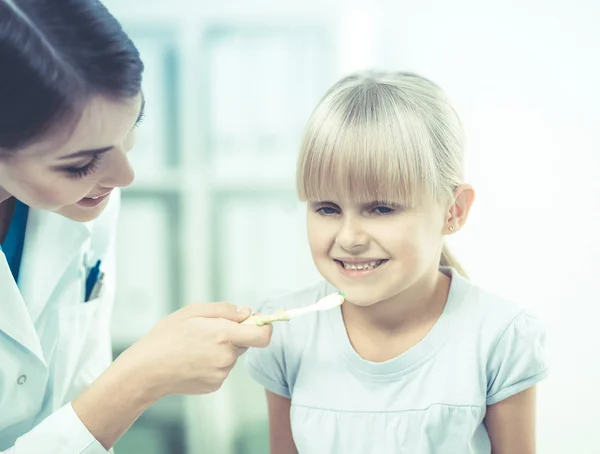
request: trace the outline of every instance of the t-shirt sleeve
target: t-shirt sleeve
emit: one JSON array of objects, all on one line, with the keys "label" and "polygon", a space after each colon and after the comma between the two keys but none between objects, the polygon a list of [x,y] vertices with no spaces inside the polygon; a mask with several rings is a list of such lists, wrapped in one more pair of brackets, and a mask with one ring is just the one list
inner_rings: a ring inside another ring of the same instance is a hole
[{"label": "t-shirt sleeve", "polygon": [[487,371],[487,405],[492,405],[530,388],[548,375],[545,354],[545,345],[546,331],[540,320],[529,312],[523,311],[512,321],[501,336],[488,362]]},{"label": "t-shirt sleeve", "polygon": [[[269,391],[284,397],[291,398],[291,389],[288,379],[288,365],[286,362],[286,354],[284,346],[284,340],[286,336],[287,323],[273,323],[273,332],[270,344],[265,348],[250,348],[246,355],[246,367],[251,377]],[[271,304],[267,304],[261,308],[260,312],[264,314],[269,314],[276,311]]]}]

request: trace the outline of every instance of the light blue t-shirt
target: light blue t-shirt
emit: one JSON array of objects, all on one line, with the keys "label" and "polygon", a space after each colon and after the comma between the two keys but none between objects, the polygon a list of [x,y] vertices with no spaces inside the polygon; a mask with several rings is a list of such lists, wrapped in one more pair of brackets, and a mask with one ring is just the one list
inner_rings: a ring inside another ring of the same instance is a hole
[{"label": "light blue t-shirt", "polygon": [[[251,376],[271,392],[291,398],[291,429],[299,454],[491,454],[490,440],[483,422],[487,407],[533,386],[547,375],[544,353],[545,331],[538,319],[515,304],[476,287],[452,269],[445,269],[452,279],[447,303],[438,321],[423,340],[400,356],[382,363],[363,360],[354,350],[348,338],[340,309],[306,315],[285,323],[275,323],[271,345],[265,349],[252,349],[248,352],[247,366]],[[325,281],[311,288],[269,301],[260,311],[268,314],[282,307],[289,309],[310,304],[337,290]]]}]

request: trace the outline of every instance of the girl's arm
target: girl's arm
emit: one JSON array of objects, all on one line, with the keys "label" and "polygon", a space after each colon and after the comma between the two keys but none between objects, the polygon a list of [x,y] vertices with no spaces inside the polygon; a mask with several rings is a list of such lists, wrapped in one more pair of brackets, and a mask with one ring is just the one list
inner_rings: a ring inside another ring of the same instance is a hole
[{"label": "girl's arm", "polygon": [[535,431],[536,391],[535,386],[528,389],[488,407],[485,419],[485,424],[492,444],[492,454],[536,454]]},{"label": "girl's arm", "polygon": [[291,400],[266,390],[269,419],[270,443],[270,454],[297,454],[297,450],[292,437],[290,418],[290,414]]}]

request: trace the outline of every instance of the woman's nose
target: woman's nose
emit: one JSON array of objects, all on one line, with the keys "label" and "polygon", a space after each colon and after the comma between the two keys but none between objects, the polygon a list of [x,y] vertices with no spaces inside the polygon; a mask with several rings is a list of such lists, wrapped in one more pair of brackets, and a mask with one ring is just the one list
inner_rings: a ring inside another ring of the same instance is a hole
[{"label": "woman's nose", "polygon": [[118,188],[130,186],[133,182],[135,177],[134,171],[125,152],[121,151],[113,154],[110,164],[106,170],[106,176],[101,182],[102,186],[113,188],[118,187]]}]

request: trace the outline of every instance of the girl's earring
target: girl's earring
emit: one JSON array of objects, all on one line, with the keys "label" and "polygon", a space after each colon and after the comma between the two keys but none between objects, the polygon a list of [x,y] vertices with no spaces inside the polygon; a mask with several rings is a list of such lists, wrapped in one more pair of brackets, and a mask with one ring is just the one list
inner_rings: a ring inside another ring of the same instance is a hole
[{"label": "girl's earring", "polygon": [[454,231],[454,226],[450,225],[449,228],[450,231]]}]

